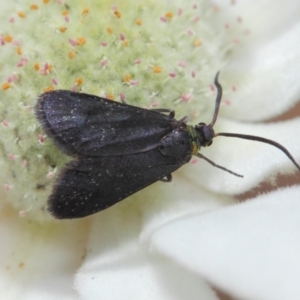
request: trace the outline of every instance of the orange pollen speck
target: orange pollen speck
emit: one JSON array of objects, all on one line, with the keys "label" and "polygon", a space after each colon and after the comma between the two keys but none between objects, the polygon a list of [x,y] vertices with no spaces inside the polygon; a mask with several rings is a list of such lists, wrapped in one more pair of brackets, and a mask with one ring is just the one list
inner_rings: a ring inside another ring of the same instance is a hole
[{"label": "orange pollen speck", "polygon": [[20,11],[19,13],[18,11],[18,16],[21,18],[25,18],[26,16],[26,14],[24,12]]},{"label": "orange pollen speck", "polygon": [[46,88],[45,87],[44,92],[50,91],[53,91],[54,90],[54,86],[50,86]]},{"label": "orange pollen speck", "polygon": [[77,41],[78,45],[84,45],[86,42],[86,38],[84,37],[79,37],[81,38],[77,38]]},{"label": "orange pollen speck", "polygon": [[113,30],[109,27],[107,27],[106,30],[108,34],[112,34],[113,32]]},{"label": "orange pollen speck", "polygon": [[196,39],[193,43],[194,46],[198,46],[197,47],[202,45],[202,41],[200,39]]},{"label": "orange pollen speck", "polygon": [[66,16],[70,13],[66,10],[65,10],[60,13],[64,16]]},{"label": "orange pollen speck", "polygon": [[153,68],[153,72],[156,73],[161,73],[162,72],[162,68],[159,66],[154,66]]},{"label": "orange pollen speck", "polygon": [[75,56],[76,55],[75,52],[72,51],[68,53],[68,57],[71,59],[73,59]]},{"label": "orange pollen speck", "polygon": [[87,15],[89,13],[89,9],[87,8],[86,8],[82,11],[82,15]]},{"label": "orange pollen speck", "polygon": [[43,0],[44,5],[45,4],[49,3],[50,0]]},{"label": "orange pollen speck", "polygon": [[115,98],[113,94],[110,93],[106,95],[109,100],[114,100],[114,98]]},{"label": "orange pollen speck", "polygon": [[23,54],[22,53],[22,51],[21,47],[17,47],[16,49],[16,53],[19,55]]},{"label": "orange pollen speck", "polygon": [[2,84],[2,89],[5,90],[9,89],[11,86],[11,84],[6,82],[7,83]]},{"label": "orange pollen speck", "polygon": [[63,26],[59,28],[60,32],[64,33],[67,29],[67,27],[63,27]]},{"label": "orange pollen speck", "polygon": [[50,73],[53,69],[53,67],[50,63],[47,68],[47,69]]},{"label": "orange pollen speck", "polygon": [[4,40],[9,43],[12,42],[13,38],[12,36],[8,35],[4,37]]},{"label": "orange pollen speck", "polygon": [[135,24],[139,26],[142,25],[142,20],[140,19],[136,19],[135,23],[137,23]]},{"label": "orange pollen speck", "polygon": [[116,10],[115,12],[114,10],[114,13],[117,18],[121,18],[121,13],[120,12]]},{"label": "orange pollen speck", "polygon": [[34,4],[33,4],[29,7],[33,10],[38,10],[39,9],[38,5]]},{"label": "orange pollen speck", "polygon": [[169,19],[173,18],[173,13],[171,12],[167,12],[166,14],[165,12],[165,17]]},{"label": "orange pollen speck", "polygon": [[132,76],[130,74],[126,74],[124,77],[124,82],[129,82],[131,80]]},{"label": "orange pollen speck", "polygon": [[127,40],[126,40],[125,41],[124,40],[122,44],[124,47],[128,47],[129,44]]},{"label": "orange pollen speck", "polygon": [[34,68],[37,72],[40,68],[40,67],[39,63],[35,63],[34,66]]},{"label": "orange pollen speck", "polygon": [[83,79],[82,78],[78,78],[74,81],[79,85],[81,85],[83,83]]}]

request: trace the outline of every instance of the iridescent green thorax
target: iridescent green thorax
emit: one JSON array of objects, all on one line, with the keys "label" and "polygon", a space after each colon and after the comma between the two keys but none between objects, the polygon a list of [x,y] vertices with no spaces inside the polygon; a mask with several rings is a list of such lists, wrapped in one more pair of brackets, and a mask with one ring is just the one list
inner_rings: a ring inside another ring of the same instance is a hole
[{"label": "iridescent green thorax", "polygon": [[187,125],[187,128],[190,135],[190,142],[192,151],[192,155],[197,155],[197,154],[201,148],[201,147],[195,127],[191,126],[192,125]]}]

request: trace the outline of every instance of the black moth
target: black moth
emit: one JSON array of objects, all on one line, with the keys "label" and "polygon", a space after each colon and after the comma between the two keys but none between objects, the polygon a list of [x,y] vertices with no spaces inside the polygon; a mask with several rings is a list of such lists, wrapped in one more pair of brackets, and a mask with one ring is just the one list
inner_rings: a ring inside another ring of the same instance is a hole
[{"label": "black moth", "polygon": [[300,171],[299,166],[289,152],[281,145],[273,141],[260,137],[248,135],[229,133],[221,133],[215,134],[213,127],[216,121],[222,95],[222,88],[218,81],[218,73],[215,78],[215,83],[218,92],[216,97],[214,114],[212,122],[208,125],[200,123],[194,127],[186,124],[186,118],[179,120],[174,119],[175,111],[165,109],[149,110],[113,101],[92,95],[64,90],[51,91],[40,95],[36,108],[36,115],[47,135],[51,137],[59,148],[68,155],[73,156],[74,160],[67,164],[60,174],[48,200],[48,209],[53,216],[59,219],[84,217],[105,209],[113,205],[134,193],[159,180],[171,181],[171,173],[190,161],[191,157],[195,155],[208,161],[212,165],[238,176],[242,176],[216,164],[199,153],[201,147],[211,146],[213,137],[224,136],[254,140],[270,144],[282,150]]}]

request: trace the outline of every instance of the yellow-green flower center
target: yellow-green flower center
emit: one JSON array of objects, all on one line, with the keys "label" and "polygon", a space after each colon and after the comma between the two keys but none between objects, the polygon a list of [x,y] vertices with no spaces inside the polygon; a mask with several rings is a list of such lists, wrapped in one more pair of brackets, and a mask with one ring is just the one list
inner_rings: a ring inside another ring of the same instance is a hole
[{"label": "yellow-green flower center", "polygon": [[214,92],[211,86],[216,73],[228,59],[234,45],[229,28],[218,21],[219,11],[207,1],[192,2],[188,1],[176,2],[146,0],[142,2],[130,1],[71,1],[68,5],[53,1],[44,0],[34,4],[25,0],[17,4],[5,2],[0,12],[1,20],[0,42],[1,46],[0,75],[2,89],[0,90],[1,152],[1,181],[6,200],[13,204],[21,213],[44,221],[48,216],[45,207],[57,175],[68,158],[55,147],[50,139],[46,137],[35,118],[33,109],[38,95],[47,90],[56,89],[70,89],[98,95],[116,101],[126,100],[128,104],[149,108],[157,107],[174,109],[178,118],[188,115],[191,122],[208,121],[213,105]]}]

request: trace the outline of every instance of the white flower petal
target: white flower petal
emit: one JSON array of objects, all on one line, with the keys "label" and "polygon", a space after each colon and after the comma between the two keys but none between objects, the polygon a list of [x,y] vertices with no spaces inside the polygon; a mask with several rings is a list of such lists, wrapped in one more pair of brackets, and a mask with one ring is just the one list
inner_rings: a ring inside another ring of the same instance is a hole
[{"label": "white flower petal", "polygon": [[100,213],[99,217],[93,218],[89,245],[86,260],[76,277],[75,286],[79,293],[82,299],[108,299],[112,300],[117,299],[139,299],[143,300],[150,299],[183,299],[184,295],[191,299],[217,299],[214,293],[204,281],[196,279],[194,275],[171,264],[167,261],[156,258],[147,254],[139,241],[139,234],[141,230],[142,211],[136,201],[128,201]]},{"label": "white flower petal", "polygon": [[222,114],[234,119],[245,120],[264,120],[281,114],[294,106],[299,101],[300,87],[300,83],[299,79],[300,75],[300,53],[299,49],[300,45],[298,37],[300,36],[300,22],[283,35],[279,35],[266,43],[260,44],[253,44],[244,49],[238,56],[233,57],[222,73],[224,79],[228,79],[232,86],[236,86],[236,91],[231,91],[226,94],[226,99],[230,101],[230,105],[222,106]]},{"label": "white flower petal", "polygon": [[10,300],[19,299],[38,300],[42,299],[46,300],[61,299],[72,299],[76,298],[76,293],[72,287],[73,286],[74,274],[81,263],[85,251],[84,244],[86,233],[86,228],[83,222],[76,222],[60,224],[42,224],[28,221],[26,218],[21,218],[16,215],[16,212],[6,207],[2,207],[0,214],[1,257],[0,288],[1,299]]},{"label": "white flower petal", "polygon": [[287,1],[283,0],[278,0],[275,2],[272,0],[261,0],[258,2],[254,2],[250,0],[242,0],[234,1],[212,0],[220,9],[220,17],[225,21],[231,21],[231,25],[235,25],[234,20],[236,23],[240,22],[250,30],[249,40],[254,39],[257,41],[264,41],[269,38],[280,35],[291,28],[297,23],[299,22],[300,14],[300,2],[296,0],[291,0]]},{"label": "white flower petal", "polygon": [[[296,168],[290,160],[278,149],[266,144],[253,141],[249,141],[235,138],[217,137],[211,147],[205,149],[201,149],[201,153],[216,163],[237,173],[244,175],[244,178],[240,178],[213,167],[205,161],[199,160],[199,164],[191,165],[187,168],[182,168],[181,170],[188,181],[196,182],[200,185],[218,193],[237,194],[247,191],[256,186],[264,180],[274,180],[276,173],[297,172]],[[231,121],[219,120],[216,127],[216,132],[219,132],[219,128],[224,132],[234,132],[261,136],[278,142],[288,149],[298,163],[300,163],[300,148],[298,127],[300,129],[300,118],[288,121],[272,124],[248,124]]]},{"label": "white flower petal", "polygon": [[[162,226],[171,221],[189,215],[197,213],[202,213],[211,210],[219,209],[231,204],[236,203],[236,199],[228,196],[215,194],[205,190],[198,183],[198,178],[186,178],[185,176],[181,176],[182,173],[178,172],[178,173],[173,174],[173,179],[171,183],[157,183],[153,188],[149,201],[143,203],[143,223],[142,232],[140,237],[140,241],[147,240],[149,235]],[[142,193],[140,198],[143,199]],[[186,168],[187,166],[182,167]]]},{"label": "white flower petal", "polygon": [[[299,67],[300,61],[299,41],[300,29],[300,1],[276,1],[266,0],[253,4],[253,1],[237,1],[236,5],[231,6],[221,10],[221,17],[226,21],[240,17],[243,19],[241,26],[250,29],[250,34],[242,39],[241,43],[235,49],[235,55],[232,56],[222,73],[220,80],[233,87],[233,91],[226,91],[225,96],[229,105],[221,109],[221,114],[234,119],[244,120],[264,120],[281,114],[294,106],[295,103],[299,101],[300,87],[300,83],[298,79],[300,75],[300,71]],[[222,6],[222,0],[218,5]]]},{"label": "white flower petal", "polygon": [[235,296],[245,299],[270,299],[274,300],[289,299],[299,299],[300,289],[299,281],[300,275],[300,262],[299,258],[300,248],[300,204],[299,199],[300,187],[292,187],[261,196],[254,200],[239,205],[226,208],[220,211],[204,215],[200,215],[176,221],[156,232],[152,239],[152,246],[154,250],[162,253],[193,272],[197,273],[213,284]]},{"label": "white flower petal", "polygon": [[215,300],[217,298],[209,285],[189,272],[173,265],[165,260],[156,260],[155,258],[143,257],[133,252],[119,261],[111,262],[111,265],[103,268],[98,264],[98,260],[93,261],[93,267],[83,269],[77,277],[76,286],[80,291],[81,299],[94,300],[102,299],[119,300],[136,299],[145,300],[149,299],[165,300],[170,299],[174,300],[176,299],[180,300],[186,298],[190,300],[202,298],[202,299]]}]

